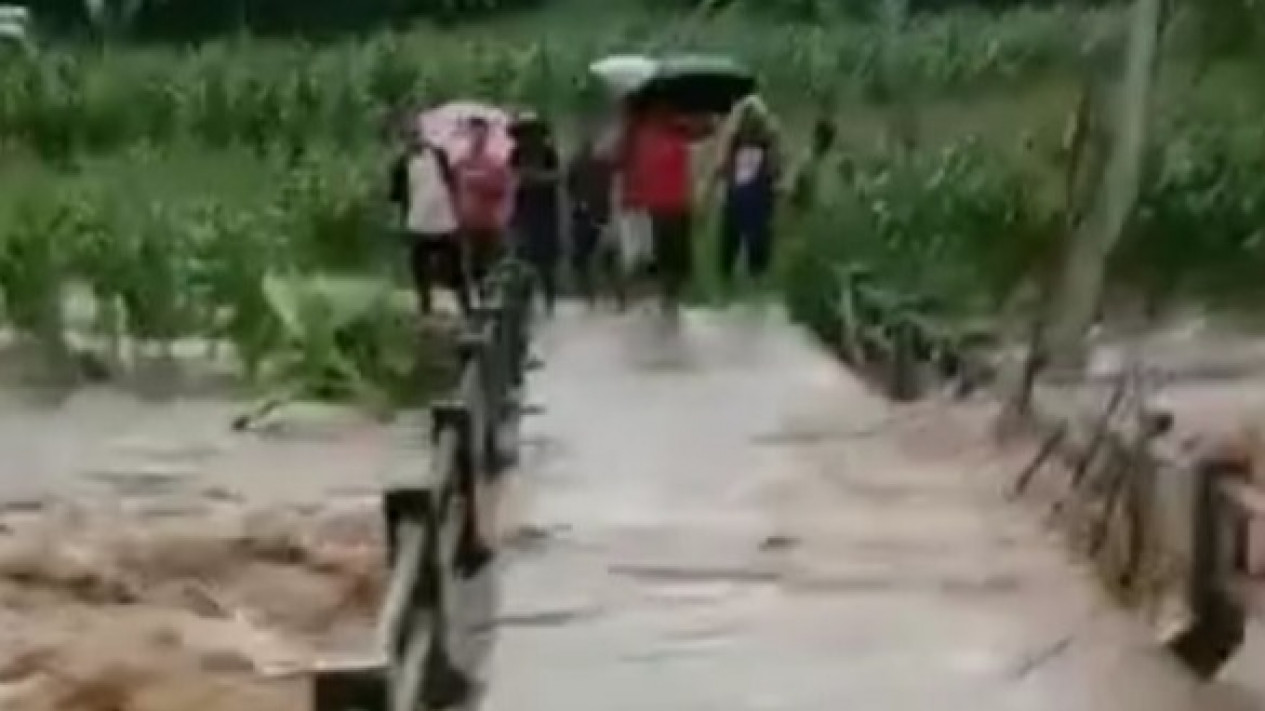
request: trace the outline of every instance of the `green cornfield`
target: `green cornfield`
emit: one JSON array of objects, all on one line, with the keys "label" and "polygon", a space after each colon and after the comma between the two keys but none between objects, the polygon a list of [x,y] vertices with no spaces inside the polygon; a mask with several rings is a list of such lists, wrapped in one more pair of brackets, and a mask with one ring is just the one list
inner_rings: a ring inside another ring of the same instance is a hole
[{"label": "green cornfield", "polygon": [[[965,10],[917,18],[888,58],[923,119],[924,139],[909,156],[879,146],[885,109],[878,29],[859,21],[801,24],[723,13],[702,23],[640,12],[558,23],[553,12],[442,29],[418,27],[326,41],[234,37],[193,45],[48,43],[34,57],[5,56],[0,63],[0,308],[9,331],[60,358],[86,347],[118,360],[128,349],[164,353],[192,338],[231,352],[239,374],[256,387],[290,388],[381,403],[414,387],[417,338],[384,193],[391,123],[402,111],[461,97],[538,108],[563,127],[603,103],[601,93],[586,77],[587,64],[606,53],[705,49],[739,56],[757,70],[798,162],[808,119],[828,113],[839,123],[844,146],[823,168],[829,188],[814,204],[787,211],[782,291],[800,313],[828,297],[832,265],[862,259],[891,281],[930,293],[954,313],[988,312],[1013,299],[1048,260],[1060,231],[1058,134],[1075,98],[1074,74],[1093,38],[1109,35],[1118,16],[1111,10],[1053,9],[987,14]],[[1120,279],[1155,300],[1200,299],[1219,303],[1252,297],[1265,256],[1255,225],[1265,224],[1265,171],[1253,107],[1228,106],[1243,81],[1210,81],[1194,92],[1179,77],[1171,91],[1185,98],[1181,112],[1167,112],[1138,218],[1120,254]]]},{"label": "green cornfield", "polygon": [[[362,143],[378,139],[385,116],[402,106],[473,96],[508,105],[529,105],[566,116],[593,105],[600,97],[587,80],[587,64],[608,53],[652,48],[720,51],[738,55],[757,70],[775,102],[800,107],[825,98],[862,101],[874,91],[878,78],[879,34],[868,25],[762,27],[740,19],[719,20],[705,28],[662,37],[648,18],[595,32],[561,29],[537,34],[537,27],[379,33],[369,38],[326,43],[232,39],[180,50],[163,47],[115,49],[51,48],[33,62],[8,61],[0,65],[0,122],[6,137],[52,160],[144,142],[160,144],[189,139],[208,146],[246,145],[262,150],[274,145],[305,145],[313,142]],[[1071,64],[1087,30],[1104,24],[1106,15],[1026,10],[999,19],[967,12],[916,23],[896,60],[909,85],[942,95],[1027,81]]]}]

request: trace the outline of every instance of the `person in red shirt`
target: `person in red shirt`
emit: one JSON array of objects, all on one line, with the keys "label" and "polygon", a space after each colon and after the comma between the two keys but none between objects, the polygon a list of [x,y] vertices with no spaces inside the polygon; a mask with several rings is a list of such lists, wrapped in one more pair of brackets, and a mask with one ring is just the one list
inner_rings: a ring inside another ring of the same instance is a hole
[{"label": "person in red shirt", "polygon": [[675,307],[690,277],[692,264],[691,225],[692,219],[692,187],[690,150],[691,134],[686,119],[665,111],[655,111],[633,120],[626,138],[621,172],[623,206],[633,221],[643,215],[649,224],[654,269],[662,288],[666,306]]},{"label": "person in red shirt", "polygon": [[475,118],[469,122],[470,142],[469,149],[454,165],[455,172],[459,231],[466,254],[467,278],[477,282],[483,278],[503,248],[509,200],[512,189],[512,174],[507,165],[488,151],[490,126],[483,118]]}]

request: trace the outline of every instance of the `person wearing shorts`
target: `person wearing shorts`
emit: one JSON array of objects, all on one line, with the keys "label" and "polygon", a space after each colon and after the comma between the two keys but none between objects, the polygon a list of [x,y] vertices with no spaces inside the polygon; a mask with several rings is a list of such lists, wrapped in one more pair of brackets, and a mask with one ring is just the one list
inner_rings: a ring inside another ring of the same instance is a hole
[{"label": "person wearing shorts", "polygon": [[427,141],[420,131],[409,130],[405,152],[393,163],[390,179],[390,198],[400,211],[408,252],[409,269],[417,295],[419,312],[426,315],[432,311],[432,290],[437,281],[445,283],[452,291],[459,305],[464,309],[469,305],[468,285],[464,277],[455,203],[455,177],[446,155],[441,149]]}]

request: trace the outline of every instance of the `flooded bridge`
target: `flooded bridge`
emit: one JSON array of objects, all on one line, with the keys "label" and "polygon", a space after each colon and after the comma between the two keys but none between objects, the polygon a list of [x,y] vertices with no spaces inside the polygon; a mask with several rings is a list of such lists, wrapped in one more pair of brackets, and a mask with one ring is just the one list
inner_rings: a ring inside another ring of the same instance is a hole
[{"label": "flooded bridge", "polygon": [[[479,472],[497,470],[500,413],[523,404],[495,353],[521,351],[500,309],[467,340],[465,374],[454,401],[439,404],[431,477],[418,488],[387,494],[396,568],[379,629],[387,660],[366,670],[333,670],[316,677],[317,711],[436,708],[457,704],[498,711],[664,708],[683,711],[977,708],[1022,711],[1242,711],[1265,708],[1264,656],[1254,635],[1216,682],[1199,682],[1158,642],[1154,630],[1110,600],[1090,565],[1078,559],[1037,509],[1010,495],[1032,451],[999,451],[990,429],[996,414],[988,404],[933,399],[898,406],[853,375],[776,309],[692,310],[673,323],[650,311],[618,314],[567,308],[542,325],[534,340],[544,366],[527,377],[527,400],[540,408],[521,427],[517,463],[510,474],[481,482]],[[454,575],[424,572],[450,559]]]},{"label": "flooded bridge", "polygon": [[501,508],[506,539],[493,650],[481,675],[488,682],[482,704],[491,711],[535,709],[921,709],[948,708],[1149,711],[1265,708],[1265,698],[1232,681],[1254,676],[1243,658],[1226,683],[1199,685],[1159,648],[1147,630],[1102,597],[1098,584],[1030,509],[1003,494],[1022,462],[998,457],[987,440],[987,413],[942,405],[893,407],[775,313],[690,313],[676,329],[666,329],[650,314],[618,316],[571,312],[544,327],[539,346],[547,366],[531,380],[531,393],[544,412],[529,420],[521,476],[512,477]]}]

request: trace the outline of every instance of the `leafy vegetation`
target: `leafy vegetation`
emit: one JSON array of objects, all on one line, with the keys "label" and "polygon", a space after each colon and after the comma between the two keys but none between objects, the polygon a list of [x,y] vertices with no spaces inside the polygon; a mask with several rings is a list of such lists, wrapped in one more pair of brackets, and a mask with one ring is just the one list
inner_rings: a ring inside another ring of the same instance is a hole
[{"label": "leafy vegetation", "polygon": [[849,166],[842,190],[820,203],[804,223],[805,229],[788,260],[785,286],[794,315],[817,329],[829,328],[838,291],[838,270],[862,265],[881,283],[900,291],[931,297],[946,312],[960,316],[985,314],[1015,294],[1048,258],[1055,234],[1052,211],[1037,198],[1020,172],[1009,166],[1001,155],[976,142],[965,142],[905,159],[880,154]]},{"label": "leafy vegetation", "polygon": [[[915,15],[881,64],[882,33],[864,19],[872,3],[833,0],[762,2],[759,22],[735,0],[665,29],[661,9],[648,12],[632,3],[600,15],[601,31],[580,20],[560,24],[552,12],[453,28],[399,27],[396,19],[447,8],[465,14],[463,2],[314,3],[313,23],[335,5],[388,26],[372,34],[280,41],[239,35],[191,46],[53,43],[35,57],[10,57],[0,64],[0,293],[12,329],[62,355],[86,331],[117,359],[128,344],[161,353],[190,336],[230,345],[247,379],[264,388],[292,378],[303,392],[380,401],[407,375],[400,354],[414,348],[415,333],[404,327],[381,195],[385,127],[404,108],[471,95],[508,105],[533,105],[565,120],[589,110],[597,96],[585,68],[597,55],[645,48],[714,50],[738,55],[760,73],[790,132],[828,105],[836,112],[846,153],[817,205],[787,217],[786,294],[798,316],[814,323],[830,312],[839,267],[862,261],[891,284],[930,294],[951,314],[993,313],[1032,285],[1066,233],[1057,136],[1088,41],[1115,32],[1118,9],[1056,5],[991,13],[975,7]],[[1177,121],[1165,110],[1164,140],[1150,162],[1140,206],[1116,261],[1123,286],[1155,301],[1197,298],[1216,304],[1255,295],[1263,256],[1258,233],[1265,197],[1259,131],[1248,130],[1261,107],[1234,105],[1246,76],[1200,67],[1192,80],[1185,71],[1171,71],[1169,93],[1180,93],[1197,121]],[[181,35],[186,30],[213,33],[230,21],[198,14],[237,12],[236,27],[279,32],[295,6],[281,0],[220,3],[174,0],[138,4],[126,27],[138,36]],[[876,149],[893,78],[915,104],[943,109],[927,116],[913,152]],[[1014,103],[1047,87],[1051,100],[991,120],[981,106]],[[89,317],[65,305],[83,291],[91,295]],[[1036,150],[1014,150],[1018,135],[1030,130]],[[511,9],[524,3],[478,2],[480,9]],[[329,14],[330,23],[345,29],[360,26]],[[71,1],[65,14],[43,13],[75,24]]]},{"label": "leafy vegetation", "polygon": [[1265,208],[1265,174],[1258,157],[1265,146],[1265,136],[1258,127],[1250,125],[1236,131],[1197,125],[1154,151],[1136,217],[1115,260],[1115,270],[1145,296],[1154,312],[1177,301],[1201,301],[1213,307],[1233,307],[1254,303],[1265,294]]},{"label": "leafy vegetation", "polygon": [[[654,37],[659,24],[630,20],[600,32],[539,32],[537,27],[443,31],[382,32],[371,37],[321,45],[236,39],[216,41],[194,49],[147,48],[101,52],[71,47],[52,47],[33,61],[0,62],[0,122],[8,139],[27,145],[48,160],[64,160],[82,152],[114,150],[132,144],[191,140],[213,146],[247,145],[259,150],[293,150],[312,143],[363,143],[380,137],[385,118],[403,105],[476,95],[509,105],[532,105],[566,116],[585,108],[593,94],[584,90],[588,63],[607,52],[637,48]],[[1097,14],[1023,10],[1000,19],[964,13],[931,19],[914,26],[896,61],[911,85],[932,96],[1031,80],[1074,62],[1080,36],[1105,20]],[[814,96],[861,102],[874,93],[878,77],[878,40],[870,27],[858,24],[758,26],[738,18],[721,18],[704,35],[672,37],[671,45],[738,53],[762,74],[777,103],[802,106]]]},{"label": "leafy vegetation", "polygon": [[[997,147],[970,140],[905,158],[883,153],[848,165],[845,186],[797,221],[800,232],[786,263],[784,286],[794,315],[817,329],[828,329],[835,315],[839,270],[863,264],[878,281],[902,292],[927,296],[944,316],[963,318],[991,316],[1042,283],[1066,235],[1063,209]],[[1137,211],[1113,260],[1113,294],[1143,298],[1154,316],[1177,304],[1200,303],[1214,309],[1247,309],[1265,295],[1265,169],[1258,159],[1265,147],[1265,132],[1249,121],[1235,125],[1212,122],[1205,116],[1172,124],[1150,156]]]},{"label": "leafy vegetation", "polygon": [[[378,408],[423,396],[436,382],[438,361],[418,363],[422,347],[410,297],[391,267],[392,242],[369,171],[379,170],[377,156],[310,152],[296,161],[288,156],[261,162],[245,153],[221,155],[219,162],[202,153],[190,154],[135,151],[120,159],[88,159],[75,174],[64,174],[27,167],[0,181],[0,289],[4,316],[17,335],[51,353],[68,353],[71,344],[95,352],[117,369],[131,366],[135,356],[169,357],[177,345],[190,340],[231,347],[241,374],[263,394],[290,391],[307,396],[352,397]],[[191,158],[205,169],[202,175],[186,171]],[[444,351],[441,340],[429,348]]]}]

